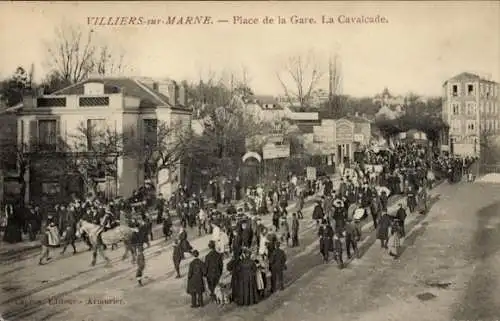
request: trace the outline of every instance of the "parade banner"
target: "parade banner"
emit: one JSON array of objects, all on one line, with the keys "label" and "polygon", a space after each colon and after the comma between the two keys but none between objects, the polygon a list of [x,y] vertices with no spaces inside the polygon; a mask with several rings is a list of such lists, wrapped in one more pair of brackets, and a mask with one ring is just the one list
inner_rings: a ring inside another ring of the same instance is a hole
[{"label": "parade banner", "polygon": [[290,146],[287,144],[283,145],[271,144],[266,144],[263,148],[263,158],[266,159],[273,159],[286,158],[290,156]]}]

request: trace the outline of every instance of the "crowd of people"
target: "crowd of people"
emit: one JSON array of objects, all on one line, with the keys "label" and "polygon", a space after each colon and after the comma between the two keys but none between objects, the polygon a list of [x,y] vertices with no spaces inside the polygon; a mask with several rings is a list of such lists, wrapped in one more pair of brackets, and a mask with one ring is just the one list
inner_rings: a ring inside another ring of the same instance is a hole
[{"label": "crowd of people", "polygon": [[[193,308],[203,306],[203,295],[207,287],[211,298],[218,303],[234,302],[239,305],[252,305],[263,299],[269,294],[284,289],[284,274],[287,269],[287,257],[283,247],[299,247],[299,232],[304,215],[303,210],[307,197],[317,192],[322,195],[316,202],[311,218],[316,222],[320,254],[325,262],[331,262],[330,257],[343,269],[345,261],[359,257],[358,243],[361,239],[363,221],[371,219],[382,248],[395,258],[399,256],[400,239],[405,236],[405,222],[407,215],[416,211],[425,214],[428,206],[427,189],[431,188],[437,176],[455,182],[475,160],[432,155],[427,147],[416,144],[399,144],[386,152],[366,150],[362,158],[341,168],[340,183],[336,187],[329,176],[307,181],[290,174],[288,183],[275,182],[268,186],[259,185],[244,192],[238,182],[211,180],[207,193],[189,194],[186,187],[182,188],[167,201],[150,187],[144,187],[128,199],[118,198],[108,203],[91,196],[84,200],[74,197],[67,205],[59,204],[49,216],[41,212],[39,207],[14,208],[7,204],[5,211],[8,222],[4,240],[16,242],[24,230],[33,239],[42,231],[42,253],[39,264],[50,258],[49,248],[63,243],[62,254],[70,244],[75,252],[76,223],[82,219],[102,227],[104,231],[121,224],[137,228],[133,241],[133,263],[137,265],[137,281],[141,286],[145,266],[144,245],[148,245],[151,238],[153,221],[147,212],[156,211],[156,223],[162,223],[165,240],[174,239],[173,260],[177,278],[181,277],[180,264],[188,252],[192,257],[187,276],[187,292],[191,295]],[[212,236],[208,246],[210,251],[202,261],[198,250],[192,247],[188,239],[188,227],[198,229],[198,235],[207,234]],[[398,194],[407,197],[407,209],[402,202],[396,212],[389,212],[389,197]],[[176,212],[180,220],[180,226],[175,236],[170,209]],[[262,216],[271,213],[272,226],[263,225]],[[288,213],[287,208],[291,201],[297,201],[293,213]],[[82,234],[82,239],[92,248],[87,236]],[[229,272],[230,281],[223,277],[225,270]],[[225,257],[231,259],[224,270]],[[42,228],[46,215],[47,229]],[[225,204],[223,210],[217,204]]]},{"label": "crowd of people", "polygon": [[[325,262],[330,262],[330,256],[343,269],[345,261],[359,257],[358,243],[362,235],[361,223],[370,217],[381,247],[387,250],[388,255],[399,258],[401,239],[406,236],[405,222],[408,215],[418,212],[425,215],[429,205],[427,191],[439,177],[444,178],[462,174],[474,160],[451,157],[434,157],[427,148],[413,144],[403,144],[386,153],[375,153],[367,151],[363,160],[344,169],[337,190],[328,176],[317,181],[322,197],[316,202],[311,218],[316,221],[320,253]],[[262,192],[259,187],[248,193],[252,205],[246,208],[247,216],[235,210],[231,226],[216,220],[211,221],[214,238],[209,244],[210,252],[204,261],[198,258],[198,252],[194,252],[196,257],[189,269],[187,292],[192,295],[192,307],[203,306],[204,276],[211,296],[217,302],[229,298],[239,305],[253,305],[270,293],[283,289],[283,274],[287,267],[286,254],[281,247],[285,245],[294,247],[299,245],[299,231],[305,194],[301,188],[294,189],[295,193],[290,193],[290,189],[275,190],[271,195]],[[407,207],[401,202],[395,211],[389,211],[389,196],[399,194],[407,198]],[[229,248],[231,258],[226,268],[230,273],[230,281],[226,284],[221,277],[224,269],[222,261]],[[258,214],[272,212],[272,227],[265,227]],[[228,238],[229,247],[219,247],[221,225],[223,232],[233,236]],[[290,198],[296,198],[297,204],[294,213],[288,214],[286,209]]]}]

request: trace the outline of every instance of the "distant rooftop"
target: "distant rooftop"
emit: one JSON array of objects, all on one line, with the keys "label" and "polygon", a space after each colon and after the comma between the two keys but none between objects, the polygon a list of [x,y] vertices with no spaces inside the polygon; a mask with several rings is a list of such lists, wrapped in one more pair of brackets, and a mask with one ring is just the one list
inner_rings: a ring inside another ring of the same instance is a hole
[{"label": "distant rooftop", "polygon": [[447,80],[443,83],[443,86],[447,84],[450,81],[470,80],[480,80],[484,82],[488,82],[491,83],[496,84],[497,82],[491,80],[473,73],[467,72],[463,72]]}]

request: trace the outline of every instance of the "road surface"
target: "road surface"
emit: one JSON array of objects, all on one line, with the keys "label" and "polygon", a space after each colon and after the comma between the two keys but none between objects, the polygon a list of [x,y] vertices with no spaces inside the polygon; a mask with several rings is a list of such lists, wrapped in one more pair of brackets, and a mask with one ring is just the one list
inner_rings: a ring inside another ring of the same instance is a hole
[{"label": "road surface", "polygon": [[[495,252],[500,243],[499,230],[500,188],[489,184],[465,184],[449,185],[445,183],[432,190],[433,205],[428,215],[411,214],[407,223],[407,236],[403,246],[404,252],[399,260],[392,260],[375,241],[371,225],[367,223],[361,245],[363,257],[350,263],[344,270],[338,270],[334,264],[323,264],[319,253],[315,227],[310,220],[312,206],[306,210],[306,219],[301,221],[300,248],[286,249],[289,258],[285,291],[272,296],[255,306],[242,308],[231,305],[221,307],[211,304],[201,309],[189,309],[190,299],[185,293],[186,279],[174,279],[170,246],[161,242],[146,251],[146,280],[144,288],[136,287],[134,269],[130,262],[118,261],[123,249],[109,255],[116,261],[111,268],[106,268],[101,264],[93,268],[89,267],[90,253],[67,257],[42,267],[36,266],[36,257],[1,266],[0,314],[7,320],[39,321],[44,320],[64,321],[71,320],[93,321],[132,320],[373,320],[494,320],[499,310],[498,256]],[[200,249],[202,258],[206,253],[208,236],[191,241],[195,248]],[[186,274],[188,259],[182,263],[181,273]],[[269,225],[269,216],[263,220]]]}]

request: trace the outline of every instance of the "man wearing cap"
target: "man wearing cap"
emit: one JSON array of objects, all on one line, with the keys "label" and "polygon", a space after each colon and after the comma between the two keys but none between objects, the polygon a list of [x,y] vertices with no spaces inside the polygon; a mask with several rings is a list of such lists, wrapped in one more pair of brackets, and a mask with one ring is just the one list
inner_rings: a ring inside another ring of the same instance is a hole
[{"label": "man wearing cap", "polygon": [[194,258],[189,265],[187,285],[187,293],[191,295],[192,302],[191,305],[192,308],[203,307],[203,294],[205,291],[205,287],[203,278],[205,273],[205,264],[199,258],[199,252],[193,249],[192,254]]},{"label": "man wearing cap", "polygon": [[210,251],[205,257],[205,267],[206,269],[205,274],[207,282],[207,286],[210,292],[210,296],[213,300],[215,297],[214,291],[217,284],[218,284],[223,271],[223,259],[222,254],[216,251],[216,245],[214,240],[210,240],[208,244]]}]

